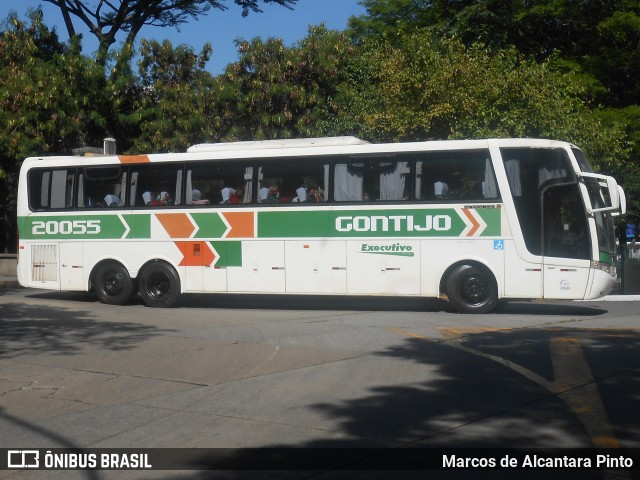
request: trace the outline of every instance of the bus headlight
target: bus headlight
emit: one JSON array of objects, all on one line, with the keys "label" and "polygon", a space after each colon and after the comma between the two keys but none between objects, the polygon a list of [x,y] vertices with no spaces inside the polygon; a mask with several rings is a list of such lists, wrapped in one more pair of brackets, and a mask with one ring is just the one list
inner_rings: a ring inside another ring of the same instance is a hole
[{"label": "bus headlight", "polygon": [[605,272],[610,275],[610,276],[615,277],[617,276],[616,267],[607,263],[602,262],[598,261],[592,261],[591,263],[591,267]]}]

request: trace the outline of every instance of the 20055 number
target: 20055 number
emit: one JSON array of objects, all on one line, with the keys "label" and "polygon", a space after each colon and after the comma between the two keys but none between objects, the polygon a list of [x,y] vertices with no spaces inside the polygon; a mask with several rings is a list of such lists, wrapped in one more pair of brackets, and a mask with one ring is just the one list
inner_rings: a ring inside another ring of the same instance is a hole
[{"label": "20055 number", "polygon": [[69,235],[95,235],[100,233],[101,229],[100,224],[100,220],[66,220],[62,221],[34,221],[32,225],[32,235],[54,235],[58,234]]}]

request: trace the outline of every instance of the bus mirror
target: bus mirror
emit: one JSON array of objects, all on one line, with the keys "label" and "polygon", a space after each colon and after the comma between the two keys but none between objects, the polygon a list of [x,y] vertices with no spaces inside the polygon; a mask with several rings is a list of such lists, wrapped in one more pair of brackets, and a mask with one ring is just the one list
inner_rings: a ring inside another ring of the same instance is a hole
[{"label": "bus mirror", "polygon": [[620,214],[626,212],[626,198],[622,189],[613,177],[598,174],[582,172],[577,172],[578,176],[583,178],[587,184],[591,185],[588,189],[593,196],[601,198],[596,204],[603,205],[597,208],[588,208],[588,213],[605,212],[612,212],[612,214]]},{"label": "bus mirror", "polygon": [[625,193],[623,189],[620,185],[616,185],[619,193],[619,213],[615,214],[617,215],[624,215],[626,212],[626,197]]}]

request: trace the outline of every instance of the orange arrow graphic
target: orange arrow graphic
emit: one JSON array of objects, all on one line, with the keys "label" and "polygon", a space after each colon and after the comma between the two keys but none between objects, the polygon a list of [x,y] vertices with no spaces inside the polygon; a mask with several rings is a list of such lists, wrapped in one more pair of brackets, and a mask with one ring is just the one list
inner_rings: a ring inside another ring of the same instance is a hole
[{"label": "orange arrow graphic", "polygon": [[222,214],[229,224],[231,228],[225,238],[255,238],[254,219],[254,212],[226,212]]},{"label": "orange arrow graphic", "polygon": [[210,266],[214,261],[216,257],[214,253],[210,248],[207,242],[174,242],[184,257],[178,266]]},{"label": "orange arrow graphic", "polygon": [[156,217],[160,222],[171,238],[190,238],[195,229],[187,214],[181,213],[168,213],[166,214],[156,214]]},{"label": "orange arrow graphic", "polygon": [[471,222],[473,226],[469,232],[467,233],[467,237],[470,237],[474,235],[480,227],[481,226],[468,209],[464,208],[462,210],[465,215]]}]

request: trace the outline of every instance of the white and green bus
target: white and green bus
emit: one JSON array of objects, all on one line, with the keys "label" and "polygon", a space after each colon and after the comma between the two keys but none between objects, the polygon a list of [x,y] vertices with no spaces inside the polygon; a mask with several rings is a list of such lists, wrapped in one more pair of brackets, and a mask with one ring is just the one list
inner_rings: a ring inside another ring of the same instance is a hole
[{"label": "white and green bus", "polygon": [[445,297],[458,312],[490,312],[500,299],[595,299],[608,293],[616,283],[614,216],[625,211],[624,194],[613,178],[593,173],[580,148],[558,140],[500,139],[384,144],[371,144],[350,136],[330,138],[195,145],[186,152],[130,156],[27,158],[20,172],[18,199],[19,249],[18,279],[23,286],[59,290],[94,291],[104,304],[126,304],[137,292],[149,307],[172,307],[182,293],[289,294]]}]

